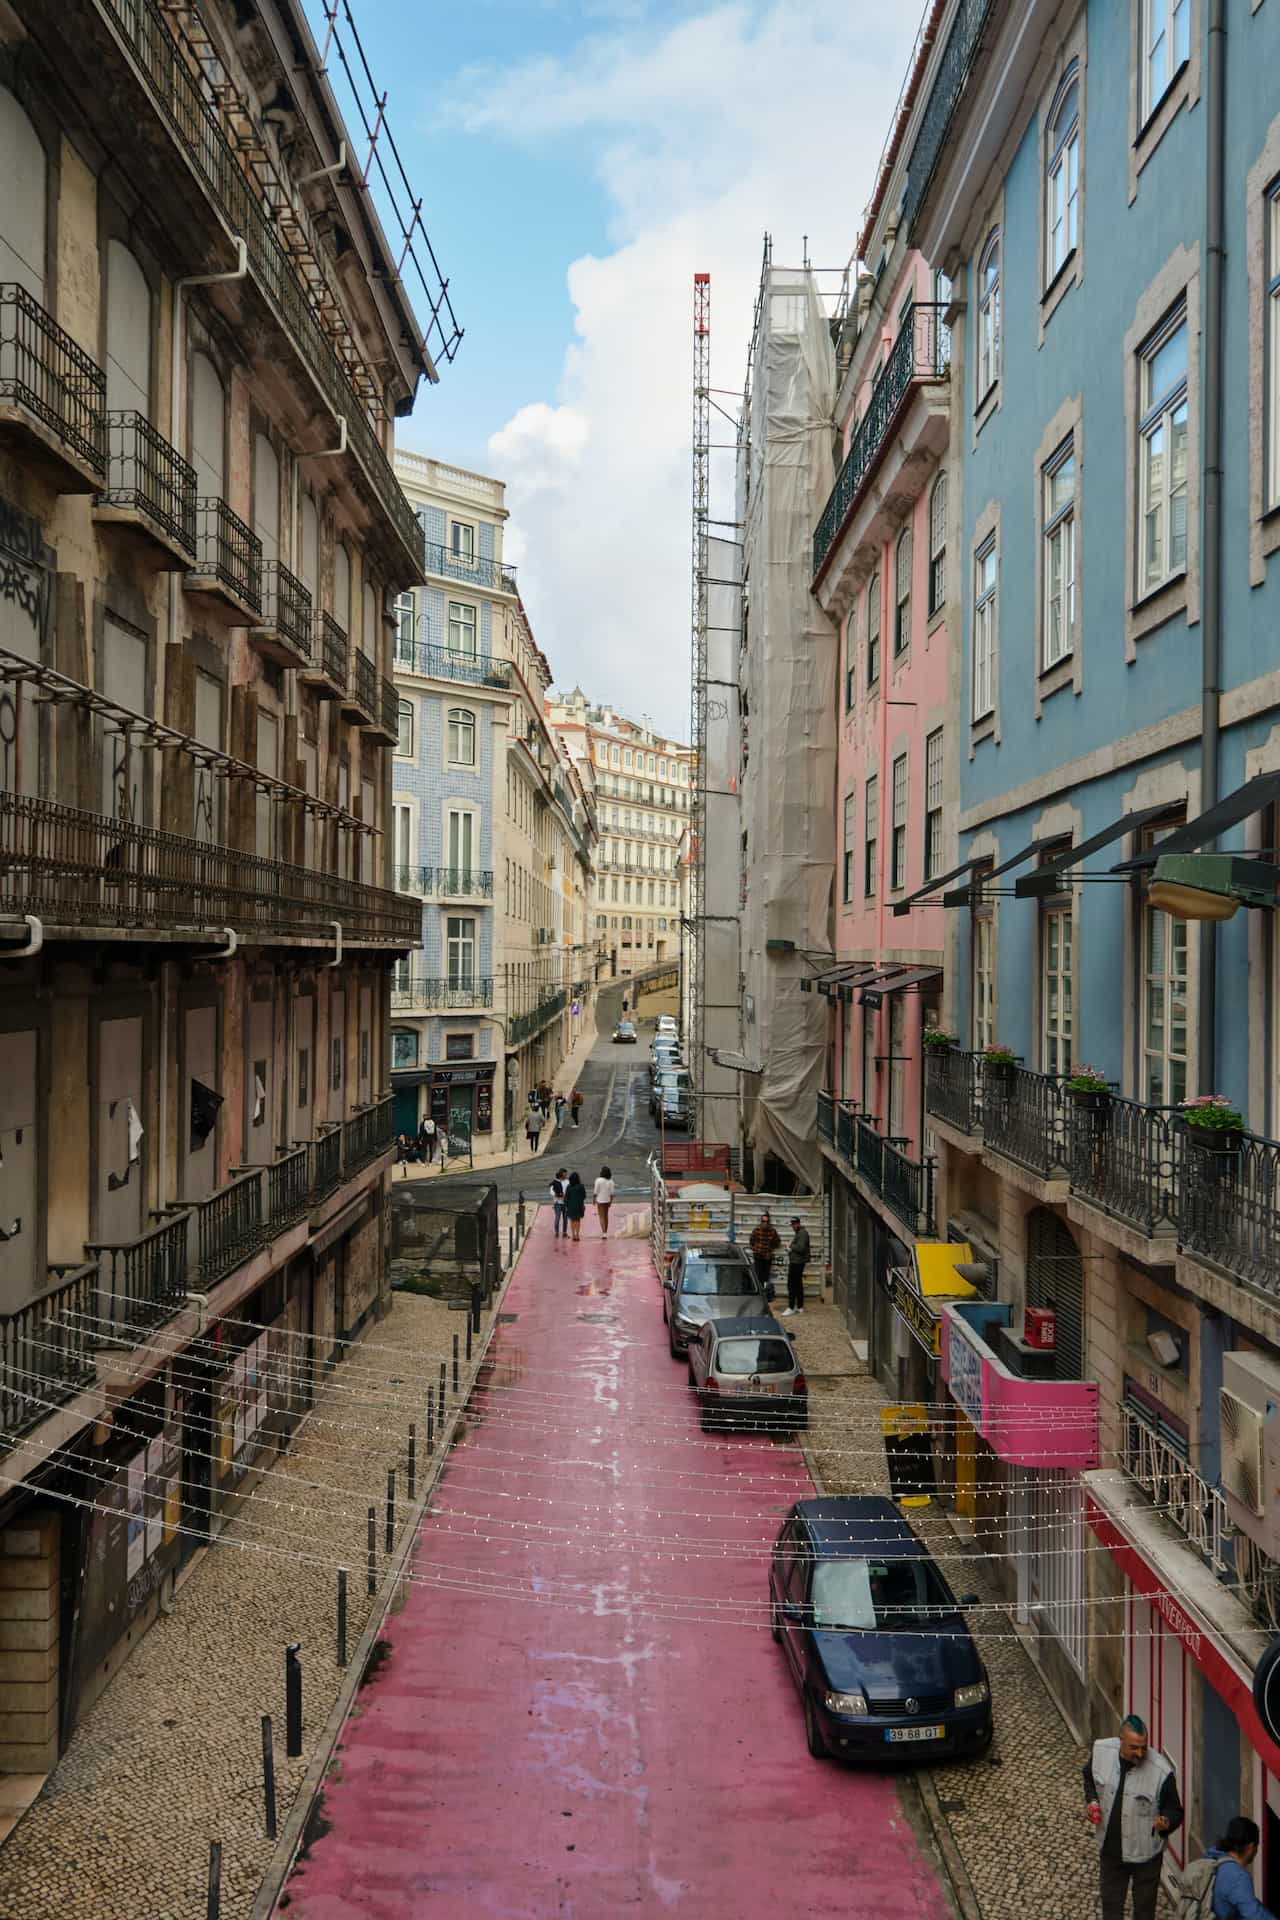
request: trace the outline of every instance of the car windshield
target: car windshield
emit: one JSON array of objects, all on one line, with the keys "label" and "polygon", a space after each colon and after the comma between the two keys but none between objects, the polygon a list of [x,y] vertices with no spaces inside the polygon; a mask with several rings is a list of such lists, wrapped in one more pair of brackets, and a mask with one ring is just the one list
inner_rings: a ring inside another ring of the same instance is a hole
[{"label": "car windshield", "polygon": [[779,1337],[735,1338],[719,1342],[714,1363],[715,1371],[725,1374],[746,1376],[757,1373],[792,1373],[795,1367],[794,1355],[787,1341]]},{"label": "car windshield", "polygon": [[686,1265],[681,1283],[681,1291],[689,1295],[720,1296],[743,1295],[757,1291],[753,1274],[739,1261],[695,1261]]},{"label": "car windshield", "polygon": [[684,1073],[664,1070],[657,1075],[659,1085],[665,1088],[678,1089],[688,1084],[688,1077]]},{"label": "car windshield", "polygon": [[954,1611],[956,1605],[933,1564],[922,1556],[905,1560],[872,1560],[840,1558],[820,1562],[815,1568],[812,1591],[813,1623],[816,1628],[845,1629],[927,1628],[940,1611]]}]

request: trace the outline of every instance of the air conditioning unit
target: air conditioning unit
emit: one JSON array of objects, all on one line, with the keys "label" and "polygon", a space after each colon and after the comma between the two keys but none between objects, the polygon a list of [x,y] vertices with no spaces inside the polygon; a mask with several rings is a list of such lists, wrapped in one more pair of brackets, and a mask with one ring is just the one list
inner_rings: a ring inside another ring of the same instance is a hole
[{"label": "air conditioning unit", "polygon": [[1223,1383],[1219,1393],[1220,1477],[1232,1522],[1272,1558],[1280,1561],[1280,1363],[1260,1353],[1236,1351],[1223,1354]]}]

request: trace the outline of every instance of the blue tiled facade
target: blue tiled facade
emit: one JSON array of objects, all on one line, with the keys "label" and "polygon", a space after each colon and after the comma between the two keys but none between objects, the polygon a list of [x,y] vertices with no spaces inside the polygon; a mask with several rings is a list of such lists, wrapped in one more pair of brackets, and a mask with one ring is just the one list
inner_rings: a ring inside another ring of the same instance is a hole
[{"label": "blue tiled facade", "polygon": [[[448,866],[447,819],[450,806],[474,809],[472,866],[478,871],[493,872],[495,751],[500,772],[504,773],[501,735],[495,750],[492,706],[465,687],[447,695],[418,690],[406,676],[398,682],[400,699],[414,706],[414,758],[393,758],[393,803],[413,802],[414,868]],[[429,977],[445,975],[447,968],[444,952],[444,922],[448,912],[474,914],[477,924],[476,974],[486,976],[493,974],[493,901],[453,905],[432,900],[423,906],[423,952],[414,962],[414,971]],[[460,707],[476,716],[476,766],[472,768],[446,764],[447,712]]]}]

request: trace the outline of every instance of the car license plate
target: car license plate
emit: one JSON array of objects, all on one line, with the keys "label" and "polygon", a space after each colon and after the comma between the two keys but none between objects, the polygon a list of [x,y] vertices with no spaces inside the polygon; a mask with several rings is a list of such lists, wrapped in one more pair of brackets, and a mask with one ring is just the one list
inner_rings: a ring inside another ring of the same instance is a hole
[{"label": "car license plate", "polygon": [[936,1725],[927,1726],[895,1728],[886,1730],[886,1740],[891,1743],[913,1742],[945,1738],[945,1727]]}]

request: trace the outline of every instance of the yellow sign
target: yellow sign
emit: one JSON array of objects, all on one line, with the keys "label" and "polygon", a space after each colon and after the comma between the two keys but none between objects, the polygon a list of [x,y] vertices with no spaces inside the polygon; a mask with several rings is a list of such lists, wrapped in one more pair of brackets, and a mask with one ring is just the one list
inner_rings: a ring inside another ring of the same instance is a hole
[{"label": "yellow sign", "polygon": [[929,1428],[927,1407],[918,1403],[901,1403],[881,1407],[880,1414],[883,1436],[887,1438],[902,1438],[927,1433]]},{"label": "yellow sign", "polygon": [[941,1318],[915,1290],[905,1270],[896,1268],[892,1273],[892,1296],[895,1309],[930,1356],[937,1358],[940,1353]]},{"label": "yellow sign", "polygon": [[912,1251],[920,1294],[925,1297],[972,1298],[977,1290],[956,1272],[956,1266],[973,1262],[972,1248],[966,1243],[916,1242]]}]

